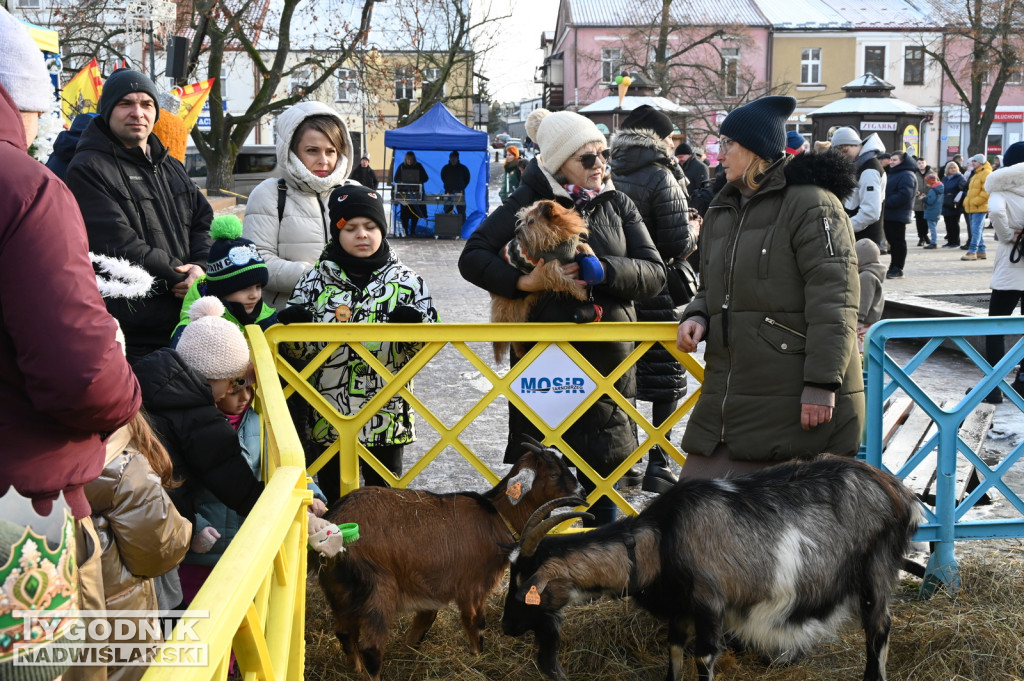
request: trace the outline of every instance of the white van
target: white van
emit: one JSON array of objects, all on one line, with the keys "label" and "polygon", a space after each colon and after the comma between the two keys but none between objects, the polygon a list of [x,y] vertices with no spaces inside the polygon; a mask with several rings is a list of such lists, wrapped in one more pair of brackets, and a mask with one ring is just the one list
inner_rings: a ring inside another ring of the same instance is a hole
[{"label": "white van", "polygon": [[[244,145],[238,155],[233,169],[234,181],[233,193],[241,195],[238,200],[244,201],[255,187],[269,177],[273,177],[277,159],[275,145]],[[207,169],[205,161],[196,149],[191,148],[186,151],[185,166],[187,173],[200,188],[206,188]]]}]

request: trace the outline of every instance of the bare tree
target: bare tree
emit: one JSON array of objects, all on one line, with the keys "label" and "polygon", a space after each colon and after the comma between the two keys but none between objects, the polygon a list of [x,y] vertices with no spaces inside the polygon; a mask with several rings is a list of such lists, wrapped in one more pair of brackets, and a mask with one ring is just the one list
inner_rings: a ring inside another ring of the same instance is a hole
[{"label": "bare tree", "polygon": [[939,65],[968,112],[970,137],[967,154],[986,153],[987,137],[1006,84],[1021,71],[1020,60],[1024,46],[1021,36],[1024,31],[1024,0],[950,0],[936,6],[938,23],[944,27],[945,35],[941,41],[929,40],[922,35],[920,42],[923,51]]},{"label": "bare tree", "polygon": [[382,83],[394,82],[396,94],[411,94],[411,97],[395,97],[399,111],[397,125],[405,125],[414,121],[431,109],[437,103],[458,104],[471,115],[474,94],[473,79],[478,63],[496,44],[494,32],[495,22],[503,17],[494,15],[490,8],[475,11],[467,0],[388,0],[386,8],[388,20],[375,25],[374,35],[380,35],[385,47],[385,59],[367,68],[370,78]]},{"label": "bare tree", "polygon": [[[737,24],[709,26],[689,14],[691,5],[680,0],[659,0],[653,3],[638,3],[625,23],[633,28],[624,35],[619,44],[622,71],[641,74],[654,85],[655,93],[690,109],[688,130],[700,139],[717,131],[716,117],[758,97],[784,90],[788,84],[770,86],[768,82],[758,79],[753,72],[738,56],[740,51],[753,45],[745,26]],[[591,63],[597,65],[597,56],[591,56]],[[603,80],[608,74],[600,74]]]},{"label": "bare tree", "polygon": [[[243,0],[233,3],[222,0],[195,0],[187,23],[194,32],[189,59],[190,80],[216,78],[210,94],[210,130],[205,132],[194,129],[191,136],[208,167],[207,188],[231,188],[233,163],[245,140],[262,118],[307,98],[333,78],[337,69],[354,61],[361,43],[369,33],[375,0],[358,0],[346,7],[330,2],[306,3],[301,15],[295,16],[301,0],[283,0],[271,7],[269,0]],[[247,110],[239,115],[223,111],[221,73],[225,60],[233,52],[244,54],[251,62],[255,77],[255,94]],[[291,82],[291,76],[302,76],[299,83],[283,94],[281,88],[282,82]],[[292,44],[298,34],[303,42]]]},{"label": "bare tree", "polygon": [[[332,85],[336,69],[355,60],[370,29],[375,0],[277,0],[194,0],[177,3],[177,19],[168,31],[192,34],[186,82],[215,78],[209,97],[210,121],[209,131],[193,129],[192,138],[208,169],[208,189],[231,189],[234,160],[247,137],[263,118],[311,96],[323,85]],[[131,27],[123,0],[58,0],[49,4],[45,14],[33,17],[34,22],[60,30],[67,71],[74,73],[95,56],[105,67],[107,76],[113,63],[132,58],[126,29]],[[228,113],[222,109],[224,86],[220,78],[224,65],[240,61],[251,67],[254,75],[254,98],[243,113]],[[146,49],[162,50],[164,46],[158,34]],[[300,85],[285,89],[281,85],[294,83],[297,76],[302,76]]]}]

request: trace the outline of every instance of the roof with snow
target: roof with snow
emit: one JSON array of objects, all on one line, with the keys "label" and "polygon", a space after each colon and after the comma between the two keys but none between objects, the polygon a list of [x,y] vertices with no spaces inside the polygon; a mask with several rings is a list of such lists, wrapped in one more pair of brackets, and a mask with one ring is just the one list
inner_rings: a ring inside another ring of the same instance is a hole
[{"label": "roof with snow", "polygon": [[882,90],[891,90],[896,89],[894,85],[880,78],[867,71],[863,76],[859,77],[843,86],[841,89],[848,90],[858,90],[871,88]]},{"label": "roof with snow", "polygon": [[674,103],[666,98],[655,96],[624,96],[621,108],[619,106],[619,96],[607,96],[579,109],[578,113],[599,113],[617,111],[630,111],[645,104],[659,110],[675,113],[689,113],[689,108]]},{"label": "roof with snow", "polygon": [[845,97],[805,114],[811,116],[826,114],[900,114],[925,115],[926,110],[910,103],[896,98],[888,97]]},{"label": "roof with snow", "polygon": [[[569,4],[569,23],[578,26],[628,26],[647,25],[657,20],[663,8],[663,0],[563,0]],[[670,9],[672,21],[679,24],[702,26],[734,25],[755,26],[767,26],[767,21],[752,0],[688,0],[684,2],[672,2]]]},{"label": "roof with snow", "polygon": [[[938,14],[931,3],[940,1],[918,2],[911,0],[690,0],[672,2],[670,9],[673,23],[698,26],[737,25],[756,27],[772,27],[782,31],[882,29],[938,29],[941,25]],[[578,26],[635,26],[656,23],[663,6],[662,0],[562,0],[569,5],[569,23]]]}]

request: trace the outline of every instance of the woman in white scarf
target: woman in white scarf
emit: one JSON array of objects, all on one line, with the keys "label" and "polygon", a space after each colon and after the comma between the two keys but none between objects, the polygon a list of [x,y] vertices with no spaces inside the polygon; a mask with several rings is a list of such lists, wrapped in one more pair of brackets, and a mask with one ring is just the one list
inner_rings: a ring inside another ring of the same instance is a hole
[{"label": "woman in white scarf", "polygon": [[327,201],[333,188],[343,183],[350,174],[353,164],[352,144],[344,121],[333,108],[312,100],[292,106],[278,117],[276,125],[277,138],[278,176],[285,182],[282,193],[279,178],[267,179],[252,191],[246,207],[243,236],[254,242],[269,271],[269,282],[263,293],[264,302],[278,309],[284,307],[296,283],[314,264],[329,239],[327,219]]}]

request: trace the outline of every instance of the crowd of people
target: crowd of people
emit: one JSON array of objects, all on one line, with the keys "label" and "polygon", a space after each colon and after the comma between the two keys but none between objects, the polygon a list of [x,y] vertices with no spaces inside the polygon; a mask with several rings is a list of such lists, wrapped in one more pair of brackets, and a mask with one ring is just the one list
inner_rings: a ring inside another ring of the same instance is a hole
[{"label": "crowd of people", "polygon": [[[244,218],[219,216],[152,130],[161,113],[157,88],[148,76],[124,67],[107,77],[95,116],[76,118],[49,170],[26,153],[42,114],[53,107],[53,91],[40,53],[23,26],[0,9],[0,30],[14,58],[0,61],[0,167],[5,175],[0,227],[0,432],[5,445],[0,480],[3,539],[28,526],[78,564],[77,599],[85,609],[171,609],[188,606],[261,494],[259,421],[253,410],[254,374],[244,326],[300,322],[436,323],[440,318],[426,283],[389,245],[387,212],[367,156],[357,165],[344,119],[323,103],[303,101],[276,118],[278,177],[266,180],[250,195]],[[632,110],[609,141],[592,120],[571,111],[534,110],[525,125],[538,150],[529,161],[507,147],[498,206],[466,241],[457,265],[463,278],[498,298],[536,298],[528,322],[676,321],[678,349],[689,353],[705,342],[705,380],[681,442],[687,458],[678,474],[663,446],[650,446],[646,470],[630,469],[618,483],[663,493],[682,478],[727,476],[825,452],[852,457],[859,447],[865,410],[859,344],[882,310],[884,280],[905,276],[907,224],[916,224],[919,248],[938,249],[938,219],[945,218],[945,248],[965,248],[964,261],[988,258],[983,228],[988,213],[998,239],[990,314],[1006,314],[1023,301],[1024,142],[1010,146],[998,171],[979,153],[964,169],[956,157],[938,173],[910,154],[886,152],[878,137],[843,127],[815,148],[786,126],[797,100],[770,95],[736,108],[720,123],[717,166],[712,174],[700,149],[673,140],[673,120],[648,105]],[[602,393],[563,435],[565,443],[599,475],[608,477],[639,446],[636,427],[616,399]],[[404,447],[415,441],[414,413],[397,394],[368,419],[358,438],[380,465],[360,464],[364,484],[386,486],[402,476]],[[651,402],[652,424],[664,424],[687,393],[687,373],[667,349],[657,344],[613,384],[624,400]],[[385,383],[358,353],[342,343],[309,379],[323,402],[344,415],[356,414],[377,395]],[[549,201],[585,224],[584,246],[571,253],[521,254],[522,211]],[[325,408],[299,402],[289,405],[310,464],[339,437]],[[310,532],[325,529],[319,518],[341,494],[337,457],[311,482]],[[573,346],[600,372],[608,374],[632,353],[633,342],[588,341],[583,329]],[[530,417],[509,403],[505,463],[513,463],[526,437],[545,439]],[[422,347],[414,338],[365,345],[390,372],[398,372]],[[447,195],[466,191],[470,174],[454,150],[440,173]],[[425,184],[428,173],[410,150],[395,170],[395,184]],[[287,360],[299,368],[324,351],[325,342],[290,346]],[[618,507],[604,495],[590,507],[594,526],[615,521]],[[403,234],[414,236],[423,206],[402,204]],[[11,564],[24,545],[0,541],[0,564]],[[986,355],[993,364],[1005,353],[1001,337],[990,337]],[[552,275],[567,280],[578,296],[545,288]],[[103,671],[109,677],[136,678],[140,668]],[[960,238],[960,215],[967,215],[967,243]],[[520,362],[526,350],[513,347],[510,365]],[[580,472],[585,489],[596,484]]]}]

